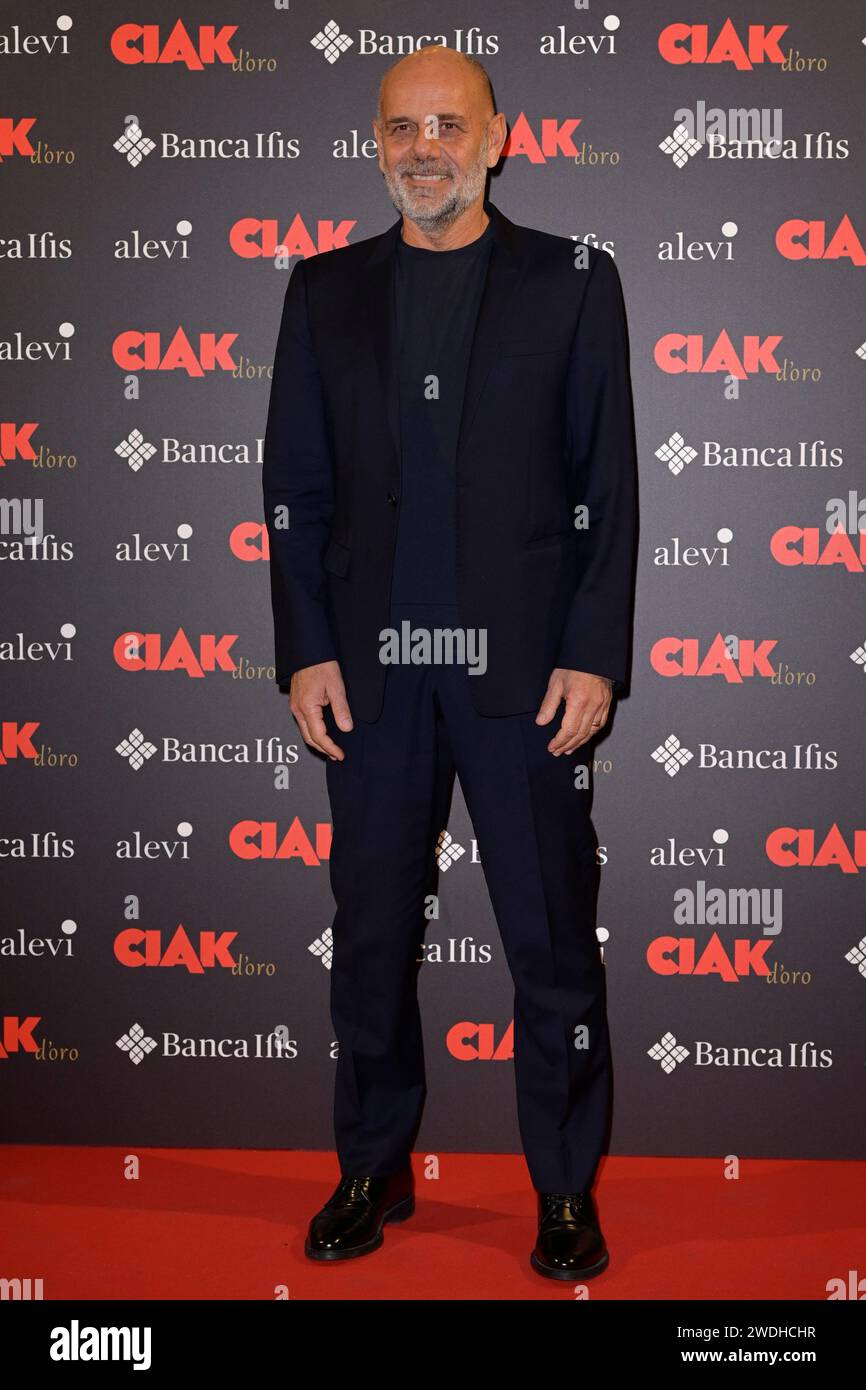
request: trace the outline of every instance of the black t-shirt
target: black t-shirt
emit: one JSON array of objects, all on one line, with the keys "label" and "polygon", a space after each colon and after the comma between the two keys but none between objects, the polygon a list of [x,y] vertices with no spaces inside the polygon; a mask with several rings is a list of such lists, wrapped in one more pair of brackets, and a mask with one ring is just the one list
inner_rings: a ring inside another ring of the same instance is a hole
[{"label": "black t-shirt", "polygon": [[470,244],[448,251],[434,251],[412,246],[398,239],[395,285],[395,308],[399,363],[401,473],[400,508],[391,601],[405,603],[456,603],[456,447],[469,358],[492,242],[492,226],[489,222],[483,234]]}]

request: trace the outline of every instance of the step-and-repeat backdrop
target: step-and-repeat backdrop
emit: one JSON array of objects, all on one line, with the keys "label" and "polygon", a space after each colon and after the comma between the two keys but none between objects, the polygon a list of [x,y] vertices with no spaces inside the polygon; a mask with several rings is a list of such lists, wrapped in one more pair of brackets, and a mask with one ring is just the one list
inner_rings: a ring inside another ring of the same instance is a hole
[{"label": "step-and-repeat backdrop", "polygon": [[[396,56],[441,41],[484,61],[511,134],[489,195],[511,220],[605,248],[617,261],[627,304],[640,466],[641,522],[632,688],[592,751],[602,869],[597,932],[606,966],[615,1069],[613,1153],[862,1158],[866,964],[864,770],[866,495],[862,444],[866,356],[863,90],[866,18],[855,3],[566,4],[296,3],[6,5],[0,26],[0,675],[2,679],[0,1009],[4,1138],[17,1141],[330,1148],[335,1047],[328,1007],[332,913],[325,763],[305,746],[275,679],[261,465],[272,361],[287,278],[296,261],[381,232],[397,218],[378,169],[371,125],[380,75]],[[519,1152],[511,1041],[513,992],[469,819],[457,787],[419,972],[430,1093],[417,1148]]]}]

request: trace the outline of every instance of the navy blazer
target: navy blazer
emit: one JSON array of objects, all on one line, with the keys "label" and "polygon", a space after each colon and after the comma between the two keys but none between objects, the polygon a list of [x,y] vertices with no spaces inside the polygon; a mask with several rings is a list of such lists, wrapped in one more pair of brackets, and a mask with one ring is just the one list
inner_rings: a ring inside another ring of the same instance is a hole
[{"label": "navy blazer", "polygon": [[[513,223],[485,199],[494,237],[469,361],[457,451],[457,577],[460,627],[487,629],[487,668],[469,681],[474,706],[481,715],[506,715],[538,709],[555,666],[611,676],[620,690],[628,677],[637,512],[637,473],[626,317],[618,271],[608,252]],[[296,263],[287,285],[275,355],[265,438],[262,482],[269,549],[277,682],[287,686],[294,671],[327,660],[339,660],[352,715],[371,722],[381,711],[387,667],[380,662],[381,630],[389,626],[390,595],[400,496],[398,388],[393,333],[393,274],[402,217],[383,233]]]}]

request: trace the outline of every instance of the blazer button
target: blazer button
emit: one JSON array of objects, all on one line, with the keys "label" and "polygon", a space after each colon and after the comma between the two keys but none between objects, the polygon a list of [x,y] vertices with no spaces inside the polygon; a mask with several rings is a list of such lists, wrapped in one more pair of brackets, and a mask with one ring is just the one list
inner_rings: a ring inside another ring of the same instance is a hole
[{"label": "blazer button", "polygon": [[392,505],[396,506],[398,499],[396,494],[392,492],[388,492],[387,497],[388,502]]}]

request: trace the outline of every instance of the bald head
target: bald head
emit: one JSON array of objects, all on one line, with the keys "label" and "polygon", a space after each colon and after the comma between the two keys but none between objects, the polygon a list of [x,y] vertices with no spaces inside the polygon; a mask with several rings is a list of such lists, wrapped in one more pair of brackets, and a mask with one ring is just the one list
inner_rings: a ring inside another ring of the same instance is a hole
[{"label": "bald head", "polygon": [[444,72],[462,68],[468,82],[476,85],[476,98],[489,117],[495,116],[496,108],[492,85],[486,69],[476,58],[442,45],[428,45],[396,60],[384,71],[379,85],[376,118],[381,122],[386,88],[392,75],[400,74],[410,78],[423,71],[428,75],[431,71]]}]

